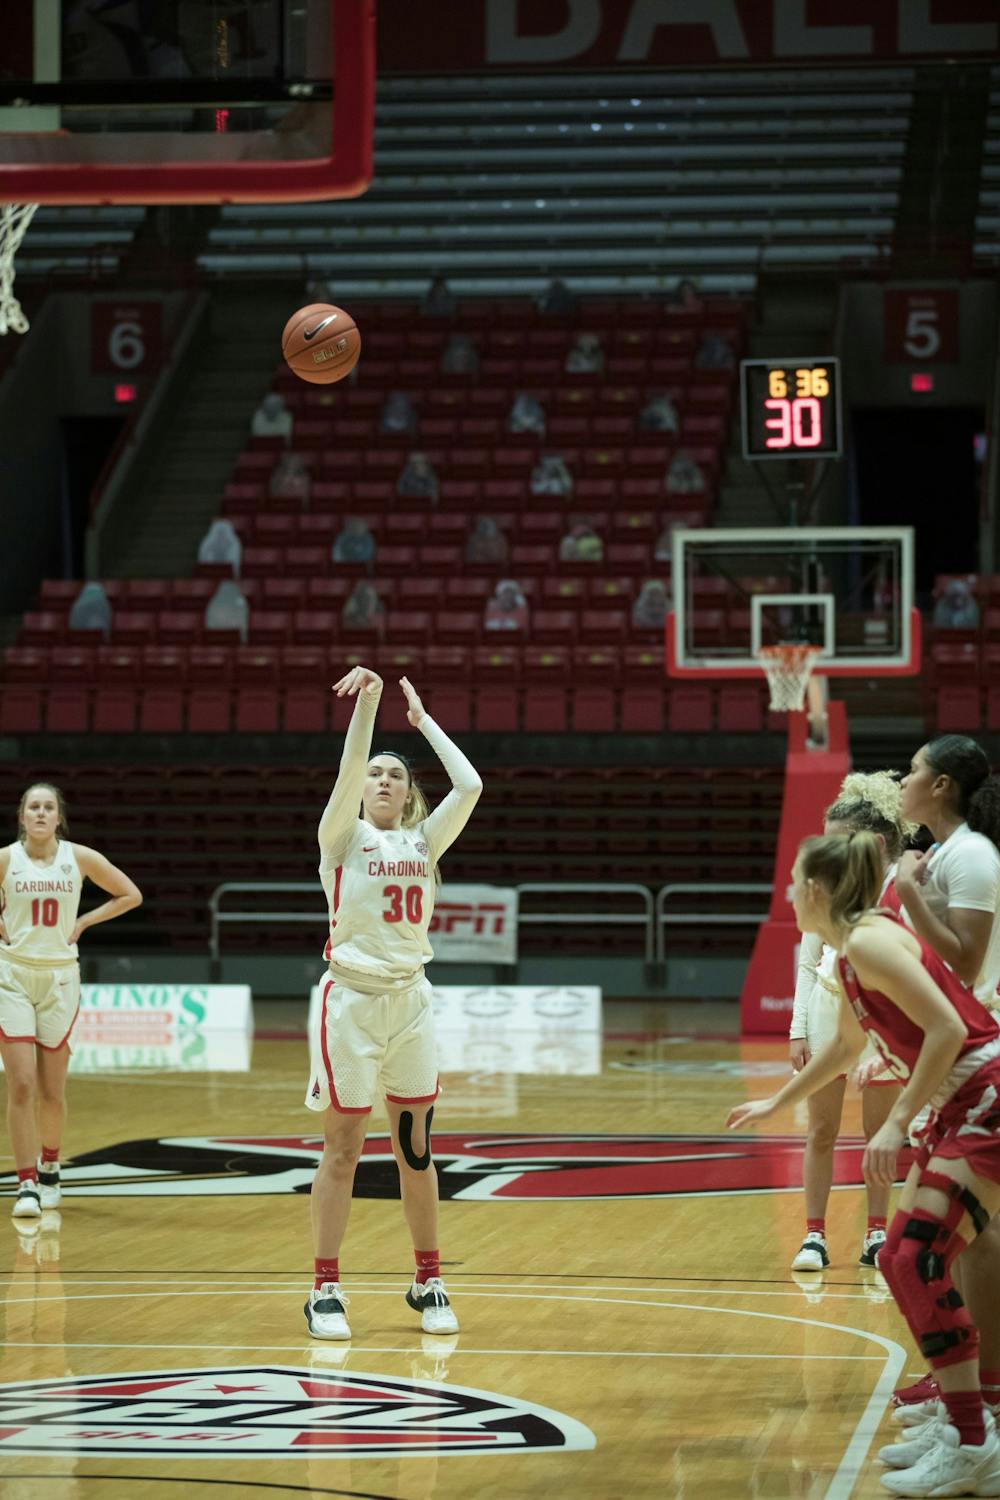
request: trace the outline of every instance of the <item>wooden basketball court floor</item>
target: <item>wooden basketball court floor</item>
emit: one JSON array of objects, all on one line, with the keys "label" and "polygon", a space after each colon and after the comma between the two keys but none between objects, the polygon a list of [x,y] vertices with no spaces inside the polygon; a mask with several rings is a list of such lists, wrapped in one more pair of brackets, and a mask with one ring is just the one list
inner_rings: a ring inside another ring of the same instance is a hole
[{"label": "wooden basketball court floor", "polygon": [[[442,1258],[462,1327],[455,1338],[424,1336],[403,1298],[412,1263],[399,1203],[377,1195],[392,1181],[377,1141],[341,1258],[354,1336],[347,1347],[310,1341],[301,1311],[312,1268],[306,1183],[315,1157],[316,1118],[301,1107],[308,1063],[300,1013],[287,1008],[255,1037],[249,1073],[127,1067],[71,1077],[68,1191],[34,1236],[0,1220],[3,1347],[0,1357],[0,1493],[12,1500],[314,1495],[449,1500],[470,1497],[812,1497],[836,1500],[880,1494],[875,1450],[891,1438],[886,1399],[902,1374],[920,1368],[879,1274],[855,1265],[865,1220],[857,1145],[845,1148],[828,1218],[833,1263],[825,1275],[794,1278],[787,1265],[801,1238],[800,1147],[803,1120],[779,1122],[767,1137],[719,1137],[732,1102],[772,1091],[786,1063],[780,1042],[742,1044],[730,1035],[735,1007],[607,1005],[598,1074],[497,1072],[495,1057],[446,1077],[434,1127],[442,1179],[455,1179],[442,1206]],[[859,1101],[849,1098],[844,1128],[859,1137]],[[554,1047],[548,1066],[574,1067]]]}]

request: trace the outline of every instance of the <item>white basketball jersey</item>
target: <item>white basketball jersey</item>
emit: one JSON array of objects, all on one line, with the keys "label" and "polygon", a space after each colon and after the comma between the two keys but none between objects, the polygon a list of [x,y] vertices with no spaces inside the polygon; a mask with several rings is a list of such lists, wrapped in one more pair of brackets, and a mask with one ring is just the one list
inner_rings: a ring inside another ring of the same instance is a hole
[{"label": "white basketball jersey", "polygon": [[0,945],[0,956],[41,967],[55,967],[76,962],[78,949],[68,940],[77,919],[83,880],[72,843],[59,840],[52,864],[40,865],[33,862],[20,842],[9,845],[8,871],[0,889],[0,905],[9,943]]},{"label": "white basketball jersey", "polygon": [[424,964],[434,956],[427,936],[436,894],[433,868],[422,824],[407,829],[380,830],[359,819],[342,864],[321,860],[320,877],[329,902],[330,934],[324,954],[333,972],[347,985],[373,993],[407,987],[421,978]]}]

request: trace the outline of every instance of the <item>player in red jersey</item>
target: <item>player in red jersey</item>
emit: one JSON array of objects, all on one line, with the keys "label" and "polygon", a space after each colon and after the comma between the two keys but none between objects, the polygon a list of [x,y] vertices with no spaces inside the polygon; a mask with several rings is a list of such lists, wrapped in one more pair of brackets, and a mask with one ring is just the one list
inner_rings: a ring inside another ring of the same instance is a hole
[{"label": "player in red jersey", "polygon": [[438,1082],[431,990],[423,965],[434,956],[427,937],[437,888],[437,862],[464,827],[482,791],[482,781],[463,753],[432,719],[406,677],[401,679],[410,721],[437,754],[453,784],[447,796],[430,814],[404,757],[392,750],[369,754],[382,681],[373,671],[357,665],[334,686],[338,694],[358,699],[345,738],[337,781],[319,824],[320,877],[329,902],[330,926],[320,1020],[311,1040],[312,1070],[305,1105],[324,1114],[324,1148],[311,1195],[315,1281],[304,1311],[311,1336],[321,1339],[350,1338],[339,1271],[339,1251],[350,1210],[355,1170],[377,1093],[385,1097],[404,1210],[414,1246],[417,1273],[406,1297],[426,1333],[455,1334],[459,1326],[441,1279],[438,1243],[438,1195],[430,1133]]},{"label": "player in red jersey", "polygon": [[[806,1235],[790,1266],[795,1272],[820,1271],[829,1264],[825,1217],[833,1175],[835,1147],[840,1130],[847,1079],[843,1075],[811,1095],[808,1101],[809,1129],[803,1161],[803,1180],[806,1214]],[[835,801],[825,810],[825,833],[849,833],[864,829],[876,835],[881,846],[884,880],[879,902],[891,886],[901,852],[914,829],[900,817],[900,784],[895,774],[886,772],[848,774]],[[793,1070],[798,1071],[837,1034],[840,994],[835,951],[825,945],[817,934],[810,934],[801,941],[790,1035],[790,1053]],[[886,1120],[900,1086],[870,1043],[860,1066],[865,1072],[862,1108],[864,1136],[869,1140]],[[889,1188],[869,1180],[867,1184],[868,1222],[858,1264],[872,1268],[886,1236]]]},{"label": "player in red jersey", "polygon": [[[130,878],[95,850],[68,841],[65,807],[59,789],[42,782],[26,789],[18,808],[18,840],[0,851],[0,1048],[7,1080],[7,1124],[20,1186],[11,1211],[17,1220],[37,1226],[43,1209],[57,1207],[60,1201],[60,1143],[66,1115],[65,1093],[71,1034],[81,1000],[77,940],[86,928],[114,918],[142,903],[141,894]],[[113,898],[81,916],[78,912],[82,884],[87,877]]]},{"label": "player in red jersey", "polygon": [[963,1494],[1000,1496],[1000,1444],[993,1415],[983,1403],[979,1366],[979,1334],[952,1279],[951,1266],[1000,1208],[1000,1025],[934,950],[895,914],[876,909],[883,878],[880,844],[869,832],[804,840],[793,873],[793,902],[800,931],[818,933],[837,953],[842,996],[838,1035],[772,1098],[737,1106],[726,1123],[734,1129],[765,1118],[820,1089],[852,1062],[870,1035],[889,1069],[905,1084],[888,1119],[865,1148],[865,1178],[891,1185],[909,1121],[927,1103],[932,1111],[877,1263],[918,1345],[934,1370],[942,1396],[933,1416],[879,1456],[896,1471],[882,1477],[883,1487],[901,1496]]},{"label": "player in red jersey", "polygon": [[[904,853],[887,905],[895,905],[910,926],[935,949],[987,1007],[996,1007],[1000,964],[1000,783],[991,773],[989,757],[975,739],[953,734],[938,736],[915,752],[901,786],[901,806],[908,817],[927,828],[934,842],[925,854]],[[980,1353],[982,1387],[996,1413],[1000,1406],[1000,1220],[994,1219],[955,1267],[955,1280],[983,1336]],[[893,1392],[900,1409],[896,1419],[905,1424],[926,1418],[939,1394],[932,1375]]]}]

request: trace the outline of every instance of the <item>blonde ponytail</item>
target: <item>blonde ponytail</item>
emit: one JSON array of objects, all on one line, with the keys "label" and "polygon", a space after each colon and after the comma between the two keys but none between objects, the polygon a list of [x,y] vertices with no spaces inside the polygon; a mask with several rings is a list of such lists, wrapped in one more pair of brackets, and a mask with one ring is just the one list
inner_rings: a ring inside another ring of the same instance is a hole
[{"label": "blonde ponytail", "polygon": [[830,901],[829,912],[832,925],[838,928],[853,926],[865,912],[877,905],[883,880],[882,856],[878,838],[871,832],[863,830],[851,834],[814,837],[804,840],[799,851],[800,871],[803,878],[817,881],[828,891]]},{"label": "blonde ponytail", "polygon": [[[425,821],[428,815],[429,809],[423,790],[410,772],[410,784],[408,794],[403,807],[401,823],[402,828],[412,828]],[[441,886],[442,880],[439,865],[434,864],[433,873],[436,885]]]}]

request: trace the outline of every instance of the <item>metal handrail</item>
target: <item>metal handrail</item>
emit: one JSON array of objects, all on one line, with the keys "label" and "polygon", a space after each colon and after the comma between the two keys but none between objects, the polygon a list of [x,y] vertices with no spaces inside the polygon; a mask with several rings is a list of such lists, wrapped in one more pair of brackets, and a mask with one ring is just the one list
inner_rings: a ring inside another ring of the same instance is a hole
[{"label": "metal handrail", "polygon": [[324,923],[328,918],[324,908],[319,913],[309,912],[280,913],[256,910],[223,912],[219,909],[223,895],[230,892],[301,892],[321,896],[322,892],[316,881],[310,882],[226,882],[215,888],[209,900],[209,909],[211,922],[210,939],[210,956],[217,960],[220,956],[220,928],[223,923],[260,922],[293,923],[297,922]]},{"label": "metal handrail", "polygon": [[[644,909],[639,913],[575,912],[524,913],[518,910],[518,925],[553,923],[590,925],[601,924],[644,925],[644,957],[648,963],[654,957],[654,900],[649,888],[636,884],[572,883],[528,883],[515,887],[519,897],[524,893],[550,893],[595,892],[638,896]],[[222,925],[253,921],[275,923],[318,922],[315,912],[283,912],[238,910],[225,912],[219,909],[224,894],[235,892],[297,892],[319,894],[316,882],[226,882],[215,888],[209,900],[211,957],[216,960],[220,957],[220,929]]]},{"label": "metal handrail", "polygon": [[672,925],[758,925],[766,919],[766,913],[738,913],[698,912],[666,913],[665,906],[670,897],[680,894],[694,895],[745,894],[772,894],[773,886],[769,883],[681,883],[665,885],[658,890],[655,900],[655,949],[657,961],[663,962],[666,958],[665,927]]},{"label": "metal handrail", "polygon": [[519,898],[523,893],[539,893],[598,892],[602,894],[634,895],[639,897],[643,905],[642,913],[574,913],[552,912],[523,914],[519,907],[518,924],[541,924],[559,922],[566,924],[586,924],[644,925],[644,957],[647,962],[653,961],[655,940],[654,923],[654,900],[649,888],[638,884],[622,883],[527,883],[516,886]]}]

